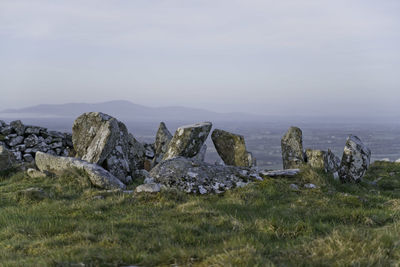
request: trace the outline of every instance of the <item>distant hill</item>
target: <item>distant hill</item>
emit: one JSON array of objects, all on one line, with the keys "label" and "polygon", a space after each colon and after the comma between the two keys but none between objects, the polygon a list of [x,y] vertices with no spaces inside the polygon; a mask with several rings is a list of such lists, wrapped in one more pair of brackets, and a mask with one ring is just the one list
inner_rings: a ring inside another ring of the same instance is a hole
[{"label": "distant hill", "polygon": [[96,111],[106,113],[124,121],[135,121],[150,122],[167,120],[170,121],[191,121],[195,122],[200,121],[255,121],[263,119],[264,117],[256,115],[241,113],[220,113],[207,110],[177,106],[165,107],[149,107],[137,104],[127,101],[118,100],[100,103],[78,103],[56,104],[45,104],[19,109],[7,109],[0,112],[0,116],[5,117],[22,117],[62,118],[66,119],[75,118],[85,112]]}]

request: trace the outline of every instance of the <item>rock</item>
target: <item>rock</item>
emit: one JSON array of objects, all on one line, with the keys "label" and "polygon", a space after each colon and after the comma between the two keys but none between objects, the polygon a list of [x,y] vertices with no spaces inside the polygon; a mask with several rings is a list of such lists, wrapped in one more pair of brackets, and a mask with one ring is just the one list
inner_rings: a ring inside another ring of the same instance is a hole
[{"label": "rock", "polygon": [[32,178],[43,178],[47,176],[46,173],[42,172],[32,168],[29,168],[27,171],[27,175]]},{"label": "rock", "polygon": [[190,193],[220,193],[224,191],[237,186],[238,182],[246,183],[250,181],[255,181],[257,174],[252,171],[254,170],[231,166],[219,166],[189,158],[181,157],[177,157],[160,162],[150,171],[150,175],[154,180],[155,183],[159,183],[167,187],[176,189]]},{"label": "rock", "polygon": [[24,198],[37,201],[42,200],[48,197],[47,193],[41,188],[36,187],[32,187],[27,189],[19,191],[17,194],[18,198]]},{"label": "rock", "polygon": [[300,190],[298,186],[295,184],[290,184],[290,189],[295,190],[293,191],[297,191]]},{"label": "rock", "polygon": [[154,148],[152,144],[144,144],[145,150],[145,154],[146,158],[153,159],[155,155]]},{"label": "rock", "polygon": [[157,183],[145,183],[147,184],[138,185],[140,186],[136,187],[135,192],[139,193],[142,192],[154,193],[162,191],[161,190],[161,185]]},{"label": "rock", "polygon": [[235,134],[219,129],[215,129],[212,134],[211,137],[215,147],[219,155],[226,165],[238,166],[245,167],[251,167],[253,162],[252,156],[246,149],[245,141],[243,136]]},{"label": "rock", "polygon": [[291,178],[300,173],[300,169],[286,169],[284,170],[280,170],[264,171],[260,172],[260,176],[263,177],[270,177],[274,178],[279,177],[286,177]]},{"label": "rock", "polygon": [[370,164],[371,150],[367,147],[366,147],[358,137],[351,134],[347,139],[341,163],[339,172],[340,180],[343,182],[359,182],[364,175],[368,168]]},{"label": "rock", "polygon": [[205,156],[207,151],[207,145],[205,144],[204,143],[200,150],[198,154],[194,157],[193,157],[194,159],[199,161],[203,161],[205,160]]},{"label": "rock", "polygon": [[10,125],[13,130],[18,134],[16,135],[23,136],[25,132],[25,127],[20,120],[18,120],[10,122]]},{"label": "rock", "polygon": [[12,154],[13,154],[15,159],[20,162],[22,159],[22,153],[18,151],[13,151]]},{"label": "rock", "polygon": [[282,156],[283,162],[283,169],[289,169],[298,168],[302,166],[305,161],[303,151],[302,131],[296,127],[290,127],[289,129],[283,137],[281,141]]},{"label": "rock", "polygon": [[16,162],[16,160],[14,154],[8,150],[5,146],[1,145],[0,146],[0,171],[9,169],[13,167]]},{"label": "rock", "polygon": [[322,169],[326,172],[331,173],[338,171],[338,170],[340,166],[340,159],[334,155],[331,151],[332,150],[325,151],[321,150],[307,149],[305,155],[306,153],[306,158],[307,164],[314,168],[318,169]]},{"label": "rock", "polygon": [[39,144],[39,138],[34,134],[29,135],[26,139],[25,137],[24,143],[26,146],[26,147],[30,148],[35,146]]},{"label": "rock", "polygon": [[3,127],[7,126],[6,125],[5,121],[1,120],[0,121],[0,128]]},{"label": "rock", "polygon": [[341,162],[340,158],[335,155],[329,148],[328,151],[326,155],[326,162],[325,171],[329,173],[334,173],[338,171],[340,167],[340,162]]},{"label": "rock", "polygon": [[334,180],[339,180],[339,173],[338,172],[334,172],[333,175]]},{"label": "rock", "polygon": [[306,184],[303,186],[308,189],[315,189],[318,187],[314,184],[310,183]]},{"label": "rock", "polygon": [[42,127],[32,126],[26,126],[25,132],[26,136],[28,134],[33,134],[38,135],[42,132],[47,131],[47,129]]},{"label": "rock", "polygon": [[146,159],[144,160],[144,164],[143,166],[144,170],[149,171],[153,168],[153,161],[148,160],[150,159]]},{"label": "rock", "polygon": [[33,162],[34,160],[33,156],[30,154],[24,154],[23,157],[24,161],[27,162]]},{"label": "rock", "polygon": [[22,143],[24,140],[23,136],[19,136],[12,138],[8,143],[9,146],[13,147]]},{"label": "rock", "polygon": [[12,132],[12,130],[11,126],[6,126],[1,129],[1,134],[4,136],[10,135]]},{"label": "rock", "polygon": [[129,152],[128,156],[130,160],[130,165],[132,169],[132,172],[135,172],[135,170],[139,170],[144,168],[145,154],[145,149],[143,144],[139,142],[134,138],[132,134],[129,134],[128,137],[129,148]]},{"label": "rock", "polygon": [[81,115],[74,121],[72,139],[75,151],[77,157],[89,162],[103,166],[107,170],[123,182],[127,183],[126,177],[130,176],[140,163],[136,162],[135,155],[136,151],[132,152],[132,140],[133,136],[129,135],[126,126],[121,122],[109,115],[97,112],[89,112]]},{"label": "rock", "polygon": [[98,165],[89,163],[85,161],[74,158],[68,157],[64,157],[56,156],[41,152],[37,152],[35,157],[35,161],[37,166],[40,171],[44,172],[57,173],[62,172],[68,170],[72,168],[76,168],[84,171],[88,176],[93,185],[100,188],[109,189],[125,189],[126,187],[122,182],[113,175]]},{"label": "rock", "polygon": [[196,156],[199,152],[201,148],[208,136],[212,126],[211,122],[204,122],[196,124],[184,126],[178,128],[169,144],[168,149],[163,158],[165,160],[180,156],[190,158]]},{"label": "rock", "polygon": [[157,132],[154,146],[155,148],[154,165],[155,165],[160,162],[167,151],[168,149],[169,144],[172,139],[172,135],[167,128],[164,122],[161,122],[160,124]]}]

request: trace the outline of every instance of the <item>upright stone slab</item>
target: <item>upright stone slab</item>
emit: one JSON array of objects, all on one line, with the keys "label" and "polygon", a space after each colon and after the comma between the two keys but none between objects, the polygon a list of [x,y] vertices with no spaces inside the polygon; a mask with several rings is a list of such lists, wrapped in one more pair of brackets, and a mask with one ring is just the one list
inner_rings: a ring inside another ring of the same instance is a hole
[{"label": "upright stone slab", "polygon": [[16,161],[14,154],[5,147],[6,146],[0,145],[0,171],[5,170],[12,168]]},{"label": "upright stone slab", "polygon": [[202,146],[207,138],[212,127],[212,124],[209,122],[204,122],[191,125],[183,126],[178,128],[169,144],[168,149],[163,158],[165,160],[180,156],[190,158],[196,156],[199,152]]},{"label": "upright stone slab", "polygon": [[135,154],[132,150],[132,141],[125,125],[116,119],[106,114],[95,112],[91,112],[83,114],[76,119],[73,125],[72,141],[76,152],[76,156],[91,163],[95,163],[102,166],[123,182],[127,183],[132,180],[132,174],[140,163],[136,162]]},{"label": "upright stone slab", "polygon": [[310,149],[306,149],[306,154],[307,164],[311,166],[312,168],[323,169],[325,170],[325,168],[327,164],[327,155],[326,151],[320,150]]},{"label": "upright stone slab", "polygon": [[368,168],[370,164],[371,150],[367,147],[366,147],[358,137],[351,134],[347,139],[342,158],[339,173],[340,180],[343,182],[359,182],[364,175]]},{"label": "upright stone slab", "polygon": [[325,168],[326,172],[330,173],[334,173],[339,171],[341,161],[339,157],[337,157],[329,148],[326,155],[326,166]]},{"label": "upright stone slab", "polygon": [[172,139],[172,135],[167,128],[164,122],[161,122],[158,129],[156,136],[155,145],[155,154],[153,162],[154,165],[160,162],[167,151],[168,149],[169,144]]},{"label": "upright stone slab", "polygon": [[303,150],[302,131],[297,127],[290,127],[289,129],[283,137],[281,141],[282,156],[283,162],[283,169],[295,169],[300,167],[305,163]]},{"label": "upright stone slab", "polygon": [[244,137],[241,135],[234,134],[220,129],[215,129],[212,134],[211,137],[215,147],[219,155],[226,165],[238,166],[245,167],[251,167],[253,163],[252,155],[246,150],[246,147]]}]

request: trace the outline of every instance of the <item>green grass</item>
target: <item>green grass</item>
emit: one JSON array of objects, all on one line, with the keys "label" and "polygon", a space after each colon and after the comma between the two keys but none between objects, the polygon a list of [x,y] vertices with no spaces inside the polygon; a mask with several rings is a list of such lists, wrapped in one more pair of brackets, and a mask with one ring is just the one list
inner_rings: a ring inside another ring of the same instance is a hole
[{"label": "green grass", "polygon": [[[102,191],[92,187],[85,176],[73,170],[58,177],[32,179],[21,173],[3,173],[0,177],[0,266],[81,266],[76,264],[82,263],[88,266],[118,266],[129,265],[152,266],[156,265],[167,266],[176,264],[182,266],[266,266],[270,265],[287,266],[395,266],[400,264],[400,164],[378,162],[372,165],[366,176],[367,182],[344,185],[322,172],[306,168],[294,179],[268,179],[218,195],[194,196],[172,190],[154,194],[127,194]],[[31,187],[40,187],[48,194],[42,201],[20,193]],[[319,189],[304,189],[305,182],[317,184]],[[296,183],[300,188],[299,192],[290,188],[290,183]],[[375,186],[369,183],[379,179]]]}]

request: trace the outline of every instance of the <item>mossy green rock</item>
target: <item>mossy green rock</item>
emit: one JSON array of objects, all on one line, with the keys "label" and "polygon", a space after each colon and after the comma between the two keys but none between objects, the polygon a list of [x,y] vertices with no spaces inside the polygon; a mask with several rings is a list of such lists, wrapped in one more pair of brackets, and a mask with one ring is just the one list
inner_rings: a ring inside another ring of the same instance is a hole
[{"label": "mossy green rock", "polygon": [[303,150],[302,131],[297,127],[290,127],[289,129],[283,137],[281,141],[282,156],[283,162],[283,169],[294,169],[299,168],[305,163]]},{"label": "mossy green rock", "polygon": [[246,149],[245,141],[242,135],[235,134],[219,129],[215,129],[212,134],[211,137],[215,147],[219,155],[226,165],[238,166],[243,167],[252,167],[252,157],[250,153]]},{"label": "mossy green rock", "polygon": [[191,125],[183,126],[178,128],[169,144],[168,149],[163,158],[165,160],[180,156],[190,158],[196,156],[199,152],[204,143],[207,138],[212,127],[212,122],[204,122]]}]

